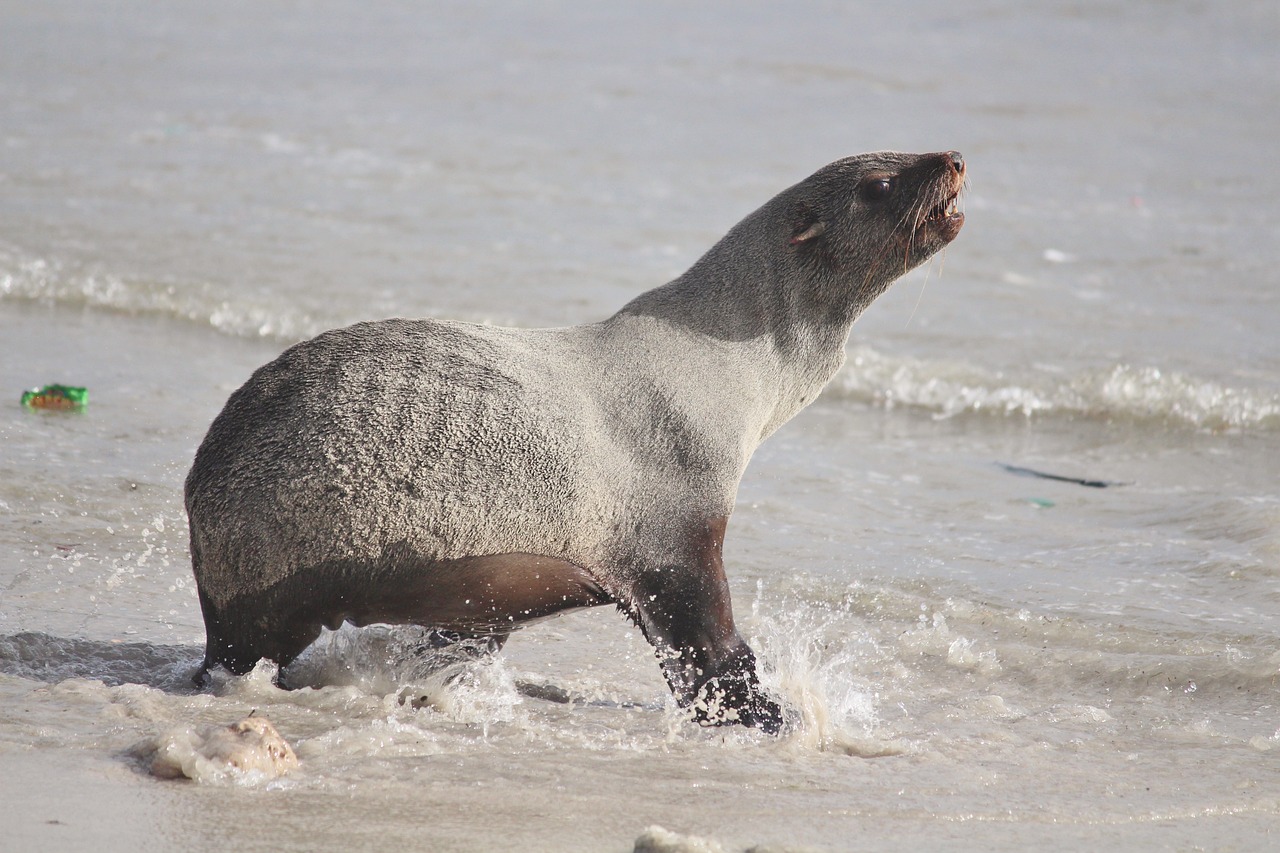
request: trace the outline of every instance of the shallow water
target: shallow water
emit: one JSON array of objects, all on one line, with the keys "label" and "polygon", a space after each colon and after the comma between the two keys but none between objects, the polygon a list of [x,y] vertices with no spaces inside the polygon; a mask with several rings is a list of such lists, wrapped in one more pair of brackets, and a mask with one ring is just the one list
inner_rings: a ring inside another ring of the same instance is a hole
[{"label": "shallow water", "polygon": [[[141,2],[105,9],[52,2],[0,5],[0,385],[13,398],[0,414],[0,844],[13,850],[290,849],[339,848],[627,850],[650,824],[730,850],[946,849],[1263,849],[1280,829],[1280,291],[1280,174],[1271,151],[1280,123],[1280,15],[1271,4],[1108,4],[910,3],[877,13],[832,6],[531,4],[520,8],[226,4],[200,10]],[[944,256],[896,284],[856,325],[846,366],[821,398],[760,448],[743,484],[725,547],[736,611],[795,727],[784,737],[695,728],[675,708],[639,632],[607,608],[556,619],[517,634],[498,658],[445,680],[405,653],[411,633],[344,630],[325,638],[289,675],[313,687],[281,692],[265,670],[197,692],[188,679],[202,653],[203,631],[190,572],[180,487],[196,445],[230,391],[290,342],[332,326],[383,315],[430,315],[525,326],[589,322],[680,272],[742,215],[832,158],[880,147],[964,151],[971,173],[965,230]],[[300,769],[276,781],[199,768],[190,784],[148,776],[138,747],[251,713],[267,716],[298,751]],[[22,388],[55,380],[90,387],[85,413],[26,412],[15,404]],[[1013,474],[1004,465],[1114,484],[1104,489]]]}]

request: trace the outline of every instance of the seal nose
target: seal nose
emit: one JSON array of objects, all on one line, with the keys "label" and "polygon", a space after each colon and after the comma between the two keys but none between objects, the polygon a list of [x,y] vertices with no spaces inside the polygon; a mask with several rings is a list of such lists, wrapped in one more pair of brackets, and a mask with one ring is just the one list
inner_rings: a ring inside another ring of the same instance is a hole
[{"label": "seal nose", "polygon": [[948,154],[955,172],[959,175],[963,175],[965,171],[965,162],[961,153],[957,151],[949,151]]}]

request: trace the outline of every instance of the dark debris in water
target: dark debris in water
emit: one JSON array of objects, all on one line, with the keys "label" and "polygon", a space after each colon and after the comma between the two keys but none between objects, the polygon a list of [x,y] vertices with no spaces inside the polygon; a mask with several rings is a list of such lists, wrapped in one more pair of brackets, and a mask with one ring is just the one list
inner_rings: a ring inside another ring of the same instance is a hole
[{"label": "dark debris in water", "polygon": [[1001,468],[1007,472],[1018,476],[1031,477],[1054,481],[1068,483],[1093,488],[1104,488],[1131,485],[1124,482],[1082,478],[1049,473],[1029,468],[1002,463],[995,463]]}]

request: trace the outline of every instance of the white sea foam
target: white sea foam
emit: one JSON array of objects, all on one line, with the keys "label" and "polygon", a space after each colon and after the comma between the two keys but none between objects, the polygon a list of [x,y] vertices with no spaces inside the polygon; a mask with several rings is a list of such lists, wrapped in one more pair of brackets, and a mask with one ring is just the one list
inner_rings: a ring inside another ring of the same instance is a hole
[{"label": "white sea foam", "polygon": [[[206,327],[232,338],[262,339],[290,343],[312,337],[326,330],[370,319],[368,302],[359,299],[342,308],[316,301],[302,307],[298,299],[264,290],[251,294],[231,293],[208,282],[173,279],[158,279],[86,267],[67,261],[35,257],[0,242],[0,305],[7,301],[35,303],[74,309],[88,309],[191,323]],[[480,323],[492,322],[487,315],[462,315],[453,310],[451,319]]]},{"label": "white sea foam", "polygon": [[10,248],[0,246],[0,301],[28,301],[72,308],[85,308],[193,322],[235,337],[278,339],[288,341],[309,337],[338,324],[337,318],[312,317],[284,303],[274,304],[269,300],[233,303],[203,283],[151,280],[101,270],[79,269],[61,261],[26,256]]},{"label": "white sea foam", "polygon": [[675,833],[657,825],[651,825],[635,840],[634,853],[725,853],[725,849],[720,842],[712,838]]},{"label": "white sea foam", "polygon": [[1044,371],[1022,373],[1016,376],[988,370],[962,362],[889,357],[865,346],[852,350],[846,364],[826,393],[885,407],[907,406],[924,409],[943,419],[970,412],[1025,417],[1057,415],[1159,421],[1184,424],[1203,429],[1267,429],[1280,427],[1280,395],[1266,390],[1235,387],[1157,368],[1119,364],[1064,377]]}]

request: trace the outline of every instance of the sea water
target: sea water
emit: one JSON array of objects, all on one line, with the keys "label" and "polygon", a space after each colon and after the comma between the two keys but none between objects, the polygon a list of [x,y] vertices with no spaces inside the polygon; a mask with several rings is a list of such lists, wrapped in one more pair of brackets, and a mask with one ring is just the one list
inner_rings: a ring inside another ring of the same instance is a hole
[{"label": "sea water", "polygon": [[[1274,142],[1280,131],[1280,14],[1274,4],[911,2],[871,9],[852,4],[344,4],[325,2],[89,5],[0,3],[0,334],[0,628],[0,850],[626,850],[1082,849],[1265,849],[1280,829],[1280,178]],[[828,161],[875,148],[963,151],[970,169],[966,229],[945,253],[899,282],[855,326],[845,366],[821,398],[759,449],[743,483],[724,549],[738,623],[761,656],[763,681],[789,705],[788,734],[697,728],[675,707],[640,632],[607,607],[522,630],[493,661],[442,675],[415,658],[412,630],[328,633],[293,669],[301,690],[278,690],[269,666],[198,692],[189,680],[204,651],[180,489],[196,446],[230,392],[290,343],[333,326],[384,316],[433,316],[528,327],[593,322],[685,269],[739,218]],[[299,768],[277,779],[186,761],[192,781],[159,781],[142,756],[252,714],[268,717],[297,753]],[[21,390],[53,381],[89,387],[82,413],[23,411]]]}]

